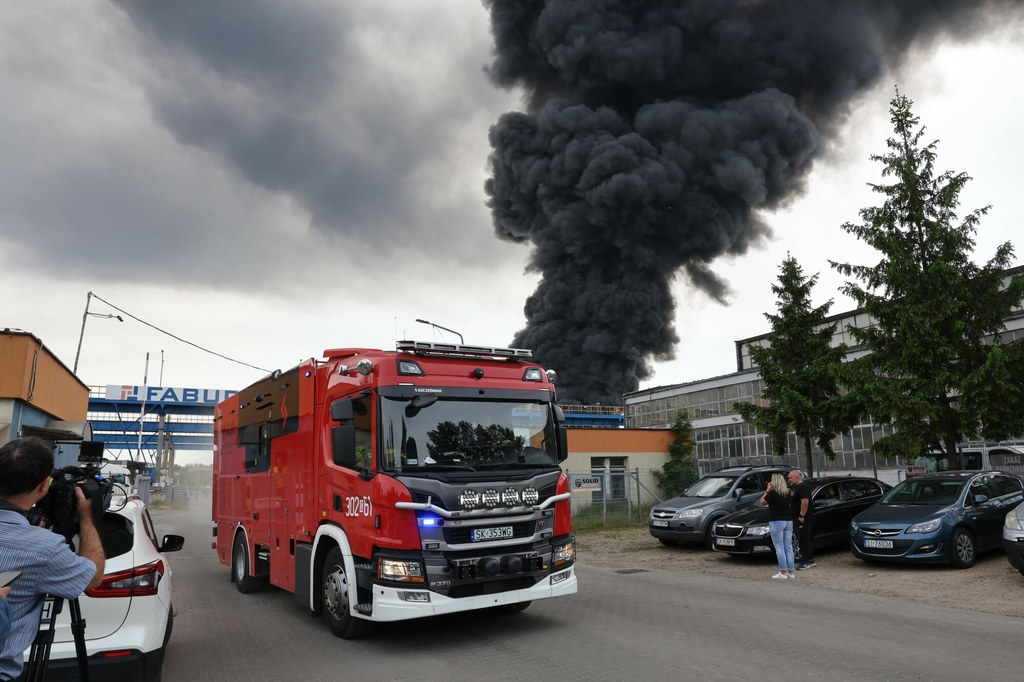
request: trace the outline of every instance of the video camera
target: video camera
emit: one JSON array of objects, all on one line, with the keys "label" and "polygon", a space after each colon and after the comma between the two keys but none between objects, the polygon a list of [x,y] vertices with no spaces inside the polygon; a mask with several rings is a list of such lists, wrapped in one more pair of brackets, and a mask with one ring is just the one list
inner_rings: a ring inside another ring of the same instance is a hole
[{"label": "video camera", "polygon": [[69,543],[79,529],[80,523],[75,488],[79,486],[92,505],[93,520],[98,523],[110,503],[113,491],[113,483],[102,476],[101,469],[103,459],[104,443],[97,441],[85,441],[80,445],[79,466],[70,466],[53,470],[51,483],[48,493],[29,511],[29,522],[34,525],[42,524],[65,538]]}]

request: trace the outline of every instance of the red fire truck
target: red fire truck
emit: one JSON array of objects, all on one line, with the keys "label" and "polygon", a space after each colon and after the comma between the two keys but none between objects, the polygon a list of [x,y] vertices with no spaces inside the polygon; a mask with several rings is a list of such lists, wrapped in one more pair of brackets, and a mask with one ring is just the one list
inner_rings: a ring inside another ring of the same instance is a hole
[{"label": "red fire truck", "polygon": [[512,612],[523,610],[534,600],[573,594],[577,589],[568,481],[560,466],[567,454],[563,417],[555,401],[553,375],[532,362],[528,350],[400,341],[396,351],[351,348],[325,350],[323,359],[309,359],[287,372],[275,372],[220,403],[215,410],[213,508],[214,546],[240,592],[254,592],[269,584],[293,592],[298,603],[325,617],[333,633],[346,639],[367,633],[373,624],[491,607]]}]

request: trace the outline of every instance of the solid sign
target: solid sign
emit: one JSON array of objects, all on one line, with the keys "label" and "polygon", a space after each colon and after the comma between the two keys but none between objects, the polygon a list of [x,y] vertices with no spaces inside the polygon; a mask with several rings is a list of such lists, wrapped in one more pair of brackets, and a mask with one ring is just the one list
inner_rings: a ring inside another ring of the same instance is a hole
[{"label": "solid sign", "polygon": [[602,490],[603,476],[590,474],[570,474],[570,488],[574,490]]},{"label": "solid sign", "polygon": [[230,396],[235,395],[239,391],[198,388],[191,388],[126,385],[106,385],[106,400],[155,404],[180,405],[208,405],[213,406]]}]

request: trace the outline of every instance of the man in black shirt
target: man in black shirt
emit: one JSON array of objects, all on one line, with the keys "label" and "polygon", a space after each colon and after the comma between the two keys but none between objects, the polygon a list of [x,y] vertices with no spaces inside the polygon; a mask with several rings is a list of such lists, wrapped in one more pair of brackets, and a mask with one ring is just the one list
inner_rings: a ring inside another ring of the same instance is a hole
[{"label": "man in black shirt", "polygon": [[814,515],[813,506],[811,502],[811,489],[809,484],[805,482],[801,472],[795,469],[788,472],[787,477],[791,490],[791,505],[794,523],[794,528],[800,552],[800,562],[796,565],[797,570],[806,570],[816,565],[813,555],[813,546],[812,539]]}]

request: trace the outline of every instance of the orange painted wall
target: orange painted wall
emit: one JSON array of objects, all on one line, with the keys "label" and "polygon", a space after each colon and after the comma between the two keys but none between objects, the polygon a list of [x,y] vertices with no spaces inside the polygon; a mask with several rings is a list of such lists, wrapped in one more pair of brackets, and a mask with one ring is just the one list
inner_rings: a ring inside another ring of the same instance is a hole
[{"label": "orange painted wall", "polygon": [[568,429],[567,434],[570,453],[606,454],[613,457],[617,453],[629,454],[634,453],[663,453],[667,459],[668,446],[674,439],[674,435],[669,429],[591,429]]},{"label": "orange painted wall", "polygon": [[20,400],[58,419],[69,421],[85,421],[87,414],[89,389],[33,335],[23,332],[0,331],[0,398]]}]

